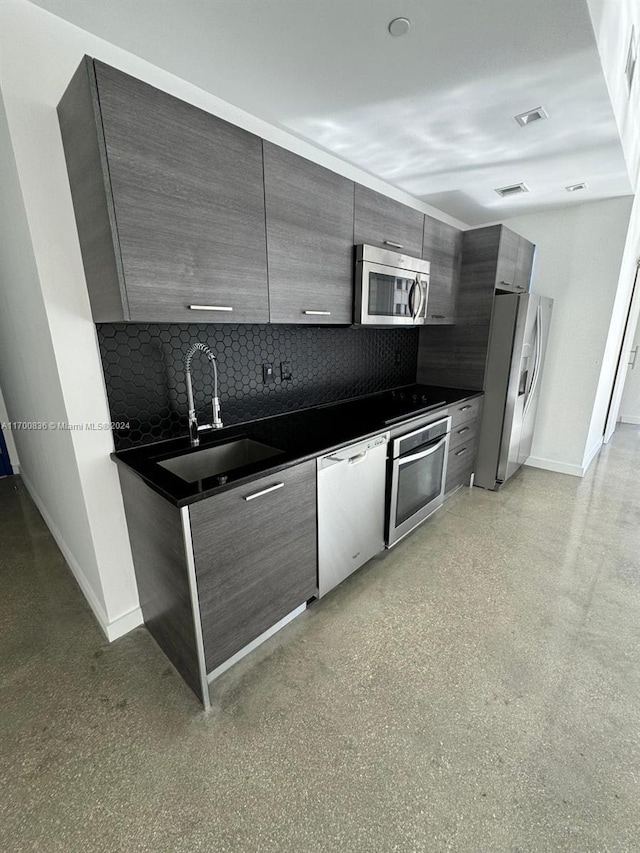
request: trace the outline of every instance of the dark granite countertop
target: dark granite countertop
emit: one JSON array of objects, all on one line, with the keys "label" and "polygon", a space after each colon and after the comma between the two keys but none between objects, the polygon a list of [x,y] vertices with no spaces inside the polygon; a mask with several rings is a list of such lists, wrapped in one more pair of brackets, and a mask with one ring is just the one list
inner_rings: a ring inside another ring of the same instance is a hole
[{"label": "dark granite countertop", "polygon": [[[417,416],[478,395],[478,391],[419,385],[413,385],[397,389],[258,420],[200,434],[200,447],[192,449],[187,436],[112,453],[110,458],[136,473],[154,490],[176,506],[181,507],[278,471],[300,462],[312,459],[350,443],[383,432]],[[239,438],[247,438],[278,449],[281,453],[220,475],[216,475],[190,483],[157,464],[178,455],[197,452]]]}]

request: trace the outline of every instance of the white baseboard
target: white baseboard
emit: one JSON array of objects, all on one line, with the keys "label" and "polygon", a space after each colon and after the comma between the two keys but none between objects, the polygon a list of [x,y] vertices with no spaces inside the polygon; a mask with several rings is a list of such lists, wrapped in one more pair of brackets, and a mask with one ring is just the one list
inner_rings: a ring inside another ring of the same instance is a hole
[{"label": "white baseboard", "polygon": [[583,463],[582,467],[585,474],[591,463],[600,450],[603,444],[603,436],[600,436],[592,446],[586,453],[583,459]]},{"label": "white baseboard", "polygon": [[583,477],[584,473],[582,466],[538,457],[529,457],[524,464],[528,466],[574,476]]},{"label": "white baseboard", "polygon": [[584,456],[582,465],[573,464],[539,457],[529,457],[524,464],[528,466],[574,476],[583,477],[588,469],[591,463],[601,448],[603,443],[602,435]]},{"label": "white baseboard", "polygon": [[640,416],[620,416],[619,421],[623,423],[631,424],[636,425],[640,425]]},{"label": "white baseboard", "polygon": [[143,617],[139,606],[111,621],[110,622],[103,606],[97,598],[80,565],[66,543],[61,533],[53,521],[44,504],[29,479],[23,472],[21,478],[31,498],[37,507],[90,607],[100,627],[107,639],[111,642],[143,623]]},{"label": "white baseboard", "polygon": [[100,625],[110,643],[128,633],[135,628],[144,624],[144,618],[140,607],[136,607],[131,610],[110,621],[107,625]]}]

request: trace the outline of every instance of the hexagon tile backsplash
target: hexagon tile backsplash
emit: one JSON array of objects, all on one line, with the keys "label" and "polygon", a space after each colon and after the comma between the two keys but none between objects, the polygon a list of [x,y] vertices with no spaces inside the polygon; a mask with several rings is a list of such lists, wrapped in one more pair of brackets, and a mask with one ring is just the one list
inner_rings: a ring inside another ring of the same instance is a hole
[{"label": "hexagon tile backsplash", "polygon": [[[218,361],[219,393],[224,424],[229,425],[415,383],[418,342],[418,329],[367,329],[359,327],[313,327],[269,325],[151,324],[97,324],[97,330],[112,421],[128,423],[130,428],[113,431],[117,450],[187,434],[187,400],[183,357],[193,342],[200,341],[211,347]],[[210,401],[213,394],[213,374],[205,357],[198,352],[192,362],[194,397],[201,424],[210,421]],[[263,384],[263,364],[273,364],[274,380],[272,384]],[[292,379],[281,380],[281,362],[290,363]]]}]

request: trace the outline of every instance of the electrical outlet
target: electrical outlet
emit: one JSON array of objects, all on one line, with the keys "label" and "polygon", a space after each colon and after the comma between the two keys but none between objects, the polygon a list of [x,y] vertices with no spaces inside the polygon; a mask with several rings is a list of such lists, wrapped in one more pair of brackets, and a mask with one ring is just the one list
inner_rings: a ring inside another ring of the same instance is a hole
[{"label": "electrical outlet", "polygon": [[275,381],[275,374],[273,364],[269,363],[263,363],[263,384],[273,384]]},{"label": "electrical outlet", "polygon": [[290,361],[281,361],[280,364],[280,377],[281,381],[287,381],[293,379],[292,370],[292,366]]}]

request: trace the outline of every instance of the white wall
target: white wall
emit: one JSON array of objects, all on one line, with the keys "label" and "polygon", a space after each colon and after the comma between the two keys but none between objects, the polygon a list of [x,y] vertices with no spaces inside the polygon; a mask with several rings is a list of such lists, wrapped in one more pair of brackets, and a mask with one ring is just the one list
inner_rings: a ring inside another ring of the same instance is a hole
[{"label": "white wall", "polygon": [[[599,430],[603,421],[607,416],[610,401],[611,407],[605,427],[605,442],[610,439],[615,429],[619,414],[619,409],[627,373],[623,359],[618,370],[620,350],[630,350],[640,312],[640,299],[635,299],[634,304],[630,306],[637,262],[640,257],[640,191],[635,196],[621,266],[615,303],[612,311],[608,337],[594,409],[591,431],[593,435]],[[637,82],[640,86],[640,77]]]},{"label": "white wall", "polygon": [[[7,447],[9,457],[14,473],[19,473],[19,459],[13,435],[11,430],[7,428],[3,430],[3,434]],[[10,419],[8,415],[4,399],[1,388],[0,389],[0,422],[7,423]],[[1,289],[2,280],[0,276],[0,287]],[[0,347],[0,359],[2,351]]]},{"label": "white wall", "polygon": [[[620,349],[629,350],[637,327],[640,303],[637,303],[630,317],[624,342],[623,337],[637,259],[640,255],[640,134],[640,2],[633,0],[588,0],[590,15],[632,185],[636,193],[627,242],[621,266],[618,294],[612,315],[606,354],[600,379],[591,432],[594,437],[599,428],[603,410],[608,408],[612,388],[611,409],[605,430],[605,441],[611,437],[618,419],[627,372],[623,361],[617,375],[616,370]],[[624,73],[631,31],[634,26],[638,57],[634,81],[630,92]]]},{"label": "white wall", "polygon": [[[622,422],[640,425],[640,323],[636,328],[636,333],[632,343],[633,347],[637,348],[634,368],[629,367],[626,376],[626,380],[619,410],[619,417]],[[625,356],[625,362],[628,363],[628,359]]]},{"label": "white wall", "polygon": [[602,428],[596,441],[592,427],[593,412],[609,333],[610,320],[616,299],[621,261],[625,244],[632,197],[594,202],[511,219],[504,224],[537,245],[532,291],[555,299],[548,348],[541,383],[541,393],[531,456],[527,464],[581,476],[602,443]]},{"label": "white wall", "polygon": [[[433,210],[396,189],[281,130],[274,128],[209,94],[23,0],[3,0],[0,39],[0,78],[6,111],[5,139],[9,136],[15,158],[9,178],[13,191],[5,196],[6,214],[0,224],[8,249],[3,272],[2,363],[0,379],[12,417],[80,423],[110,420],[94,327],[91,318],[56,111],[56,106],[84,54],[94,56],[204,109],[427,213]],[[18,436],[18,447],[25,480],[110,639],[121,634],[141,621],[124,513],[116,468],[108,457],[113,448],[111,433],[86,431],[63,434],[42,433]],[[13,207],[19,203],[20,215],[12,222]],[[463,226],[442,213],[441,219]]]},{"label": "white wall", "polygon": [[[636,0],[587,0],[590,14],[602,65],[617,123],[630,177],[634,188],[638,189],[638,181],[640,174],[640,3]],[[631,91],[629,91],[624,73],[629,42],[633,25],[635,28],[636,44],[638,48],[638,62]]]},{"label": "white wall", "polygon": [[[2,190],[0,197],[0,379],[11,420],[30,422],[68,420],[57,370],[55,355],[8,132],[3,104],[0,98],[0,183]],[[13,432],[21,463],[21,475],[60,545],[80,585],[102,624],[107,624],[107,612],[70,432],[23,429]]]}]

